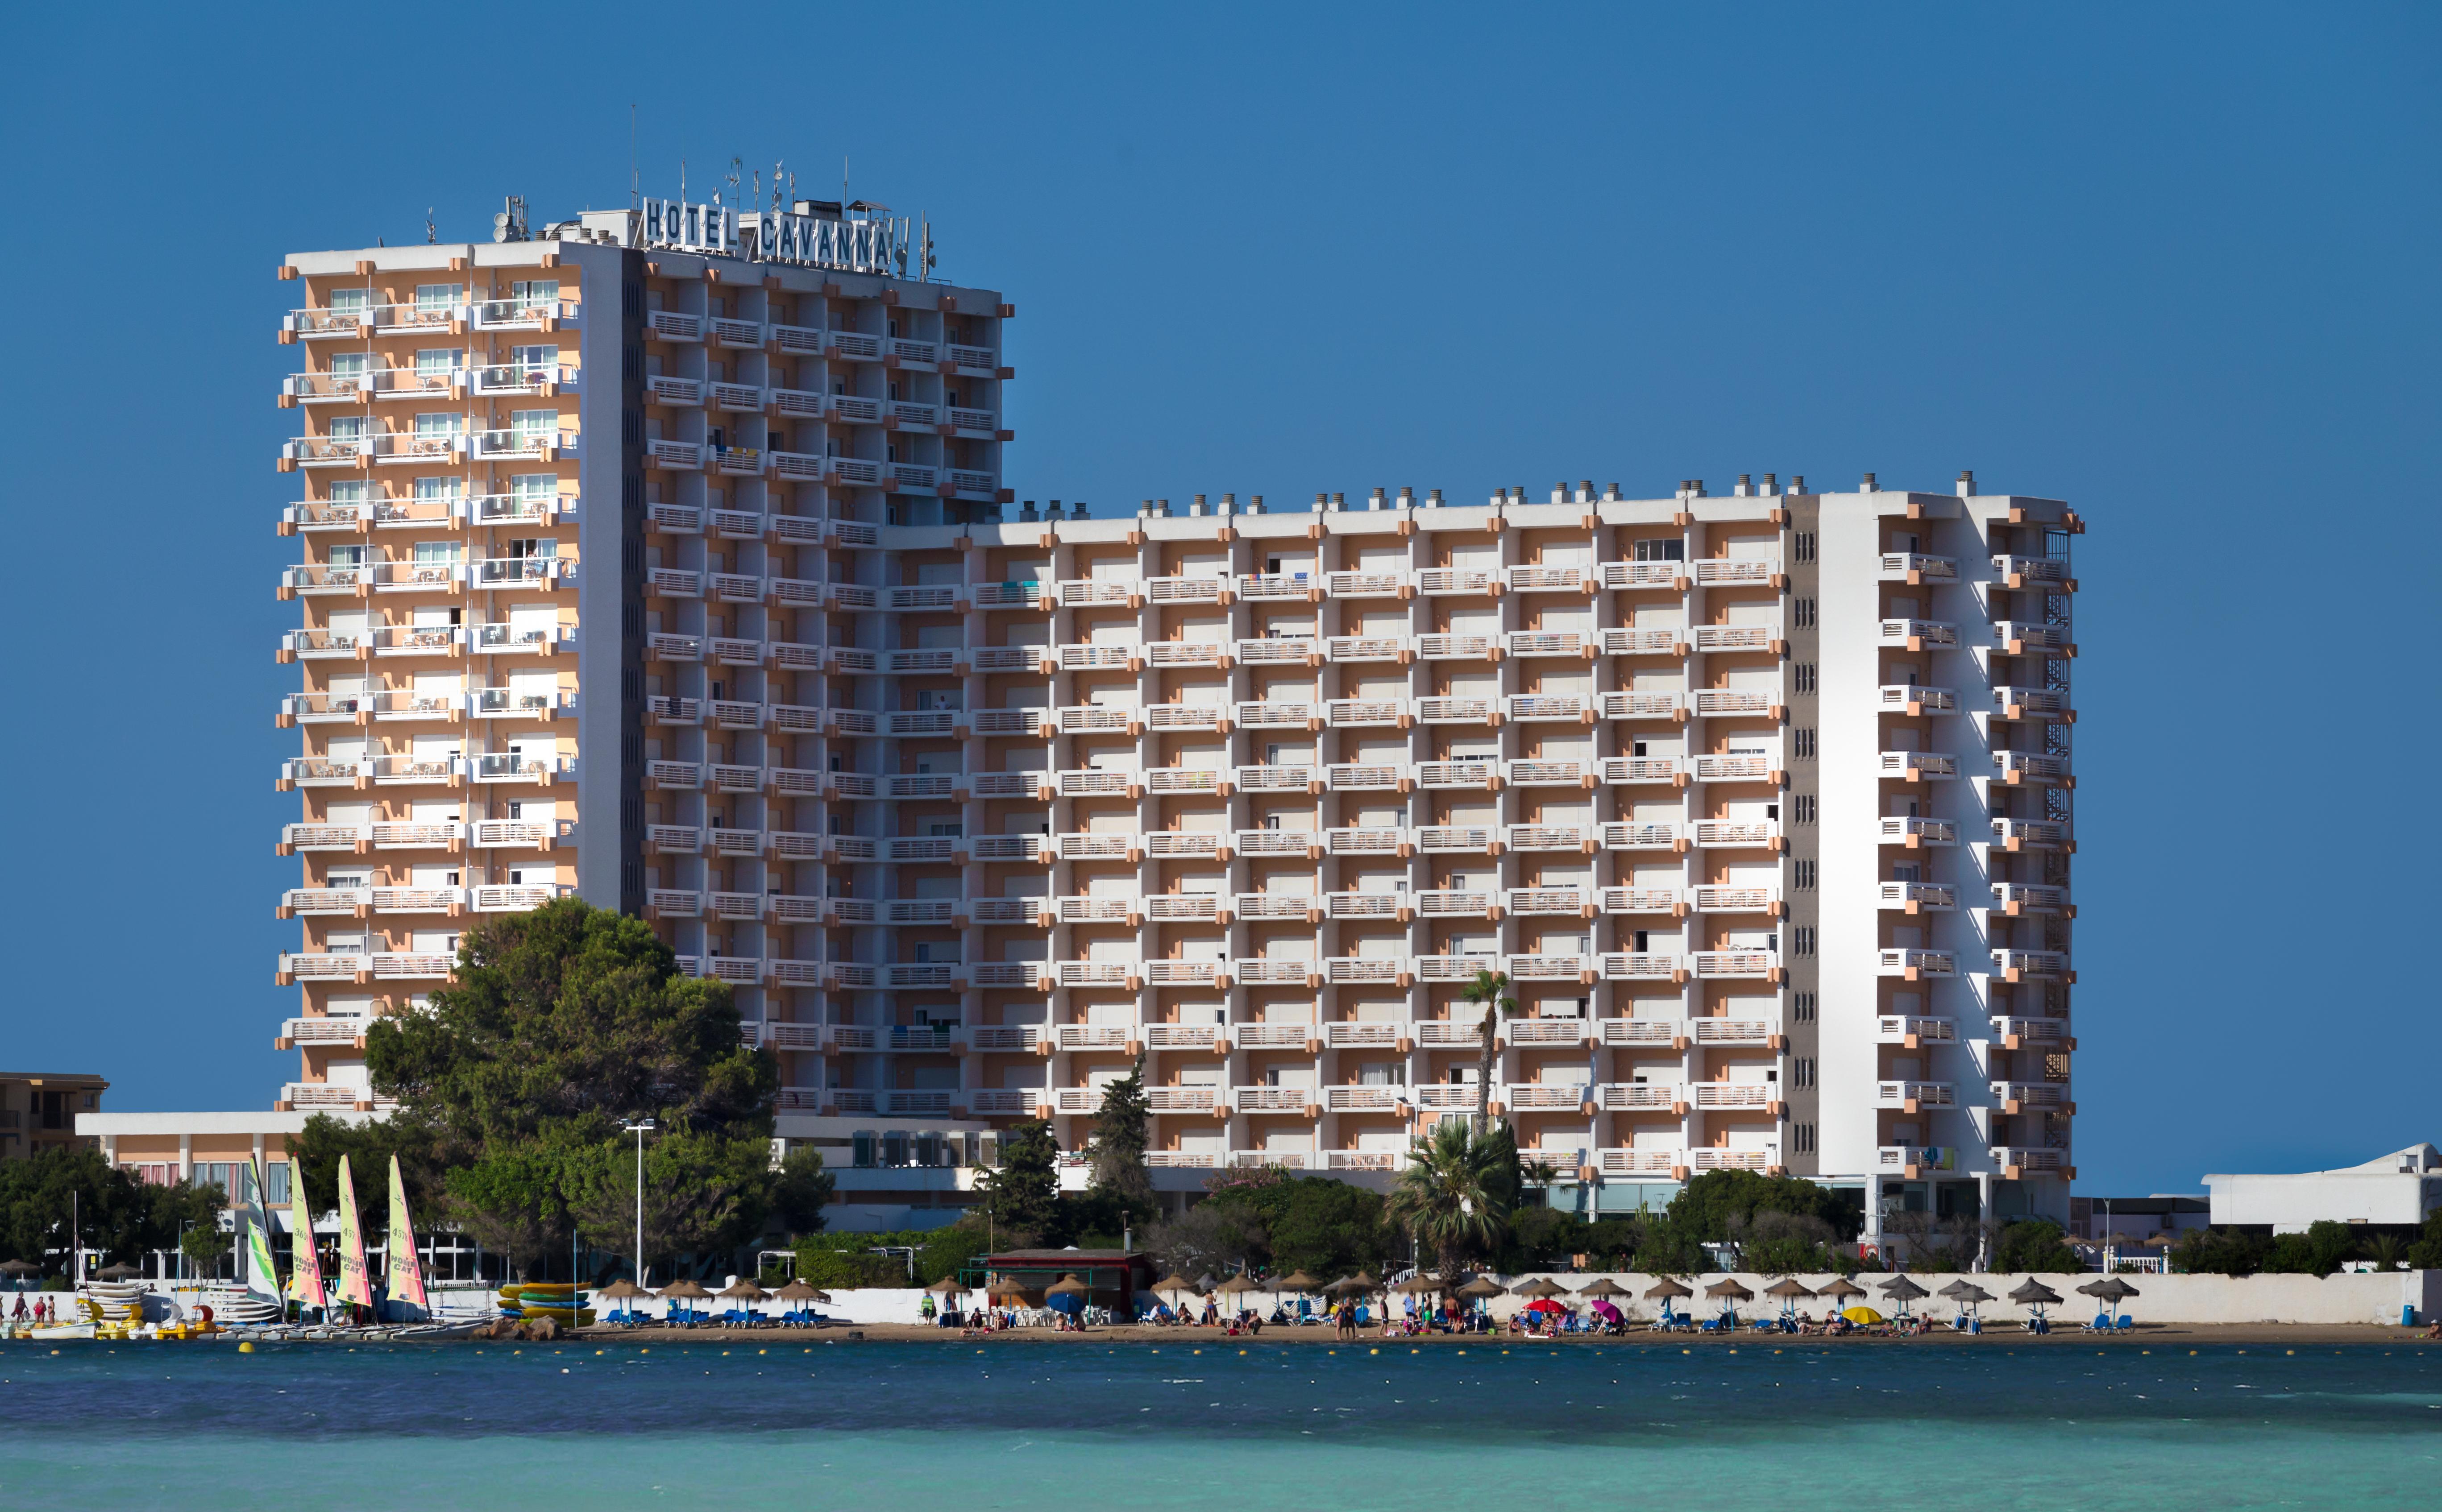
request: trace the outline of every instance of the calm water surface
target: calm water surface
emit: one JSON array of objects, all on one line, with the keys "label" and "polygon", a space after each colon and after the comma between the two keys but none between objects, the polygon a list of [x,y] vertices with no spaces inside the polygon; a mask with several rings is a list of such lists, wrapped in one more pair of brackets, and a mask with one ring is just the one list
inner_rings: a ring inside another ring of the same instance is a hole
[{"label": "calm water surface", "polygon": [[717,1346],[265,1346],[0,1345],[0,1506],[490,1508],[544,1505],[899,1508],[2031,1508],[2434,1507],[2442,1504],[2442,1353],[2406,1349],[2166,1349],[1739,1346],[1448,1347],[1174,1345],[804,1343]]}]

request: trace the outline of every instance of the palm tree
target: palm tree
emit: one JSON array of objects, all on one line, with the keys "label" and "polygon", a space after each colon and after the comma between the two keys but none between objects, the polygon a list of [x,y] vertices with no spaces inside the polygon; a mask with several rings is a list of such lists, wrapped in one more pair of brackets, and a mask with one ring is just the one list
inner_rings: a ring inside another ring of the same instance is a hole
[{"label": "palm tree", "polygon": [[1419,1246],[1432,1248],[1444,1283],[1453,1283],[1470,1254],[1488,1251],[1496,1245],[1507,1216],[1491,1179],[1503,1153],[1499,1143],[1474,1137],[1463,1120],[1445,1120],[1430,1138],[1417,1138],[1386,1206],[1386,1216],[1409,1230]]},{"label": "palm tree", "polygon": [[1490,1093],[1496,1052],[1497,1019],[1505,1016],[1516,1016],[1520,1011],[1519,1001],[1509,994],[1510,982],[1505,974],[1484,969],[1461,993],[1462,1000],[1485,1006],[1480,1027],[1479,1103],[1473,1125],[1474,1136],[1480,1140],[1487,1134],[1490,1124]]}]

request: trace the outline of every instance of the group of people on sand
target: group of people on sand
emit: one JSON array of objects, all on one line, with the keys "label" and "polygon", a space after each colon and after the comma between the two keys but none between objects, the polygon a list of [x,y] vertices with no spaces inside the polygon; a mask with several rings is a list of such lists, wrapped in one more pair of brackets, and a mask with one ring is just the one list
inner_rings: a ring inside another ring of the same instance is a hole
[{"label": "group of people on sand", "polygon": [[58,1321],[53,1293],[37,1293],[37,1299],[29,1308],[27,1295],[21,1292],[16,1296],[12,1321],[36,1326],[46,1326]]}]

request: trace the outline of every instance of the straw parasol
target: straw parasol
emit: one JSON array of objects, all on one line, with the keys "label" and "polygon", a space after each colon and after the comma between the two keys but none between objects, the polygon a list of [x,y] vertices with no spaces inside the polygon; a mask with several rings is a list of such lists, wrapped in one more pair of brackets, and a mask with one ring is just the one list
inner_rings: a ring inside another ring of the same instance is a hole
[{"label": "straw parasol", "polygon": [[1061,1280],[1046,1289],[1046,1296],[1084,1296],[1090,1289],[1072,1272],[1063,1276]]},{"label": "straw parasol", "polygon": [[2140,1295],[2137,1289],[2114,1275],[2076,1287],[2079,1293],[2096,1297],[2107,1304],[2115,1304],[2126,1298]]},{"label": "straw parasol", "polygon": [[0,1272],[17,1276],[39,1273],[40,1266],[20,1259],[11,1259],[5,1262],[0,1262]]},{"label": "straw parasol", "polygon": [[1962,1300],[1965,1293],[1980,1289],[1962,1278],[1954,1281],[1940,1289],[1939,1294],[1944,1297]]},{"label": "straw parasol", "polygon": [[1598,1298],[1633,1295],[1629,1291],[1605,1276],[1598,1277],[1592,1283],[1576,1289],[1576,1295]]},{"label": "straw parasol", "polygon": [[1667,1276],[1660,1276],[1653,1286],[1648,1288],[1644,1295],[1648,1299],[1681,1299],[1692,1297],[1694,1293],[1689,1287]]},{"label": "straw parasol", "polygon": [[1276,1293],[1312,1293],[1321,1289],[1321,1284],[1316,1278],[1300,1269],[1274,1283],[1273,1289]]},{"label": "straw parasol", "polygon": [[1157,1294],[1196,1293],[1199,1289],[1194,1282],[1175,1272],[1154,1284],[1150,1289]]},{"label": "straw parasol", "polygon": [[1533,1300],[1551,1298],[1568,1294],[1568,1288],[1559,1285],[1547,1278],[1537,1277],[1510,1289],[1514,1295]]},{"label": "straw parasol", "polygon": [[98,1279],[112,1281],[126,1280],[139,1276],[141,1272],[138,1268],[121,1261],[94,1273]]},{"label": "straw parasol", "polygon": [[1752,1298],[1756,1294],[1734,1277],[1725,1277],[1722,1282],[1708,1284],[1704,1289],[1705,1295],[1712,1297],[1722,1297],[1743,1300]]},{"label": "straw parasol", "polygon": [[1793,1277],[1784,1277],[1764,1289],[1764,1295],[1788,1299],[1813,1298],[1818,1295],[1816,1291]]},{"label": "straw parasol", "polygon": [[1963,1283],[1953,1288],[1944,1288],[1944,1294],[1951,1296],[1960,1304],[1972,1311],[1981,1304],[1995,1300],[1994,1295],[1980,1286],[1971,1283]]},{"label": "straw parasol", "polygon": [[2061,1303],[2064,1298],[2035,1279],[2031,1277],[2009,1294],[2009,1300],[2016,1303],[2031,1305],[2048,1305]]},{"label": "straw parasol", "polygon": [[969,1289],[954,1276],[947,1276],[924,1289],[929,1292],[942,1294],[944,1297],[961,1295]]},{"label": "straw parasol", "polygon": [[793,1279],[772,1294],[775,1300],[793,1303],[811,1301],[828,1302],[831,1300],[829,1294],[814,1287],[802,1280]]},{"label": "straw parasol", "polygon": [[680,1278],[659,1291],[662,1298],[685,1301],[709,1300],[712,1295],[694,1280],[687,1278]]},{"label": "straw parasol", "polygon": [[741,1277],[717,1294],[718,1298],[737,1301],[750,1304],[769,1299],[770,1293],[750,1278]]},{"label": "straw parasol", "polygon": [[1451,1294],[1458,1299],[1468,1301],[1484,1300],[1506,1294],[1506,1289],[1486,1276],[1477,1276]]},{"label": "straw parasol", "polygon": [[1358,1272],[1334,1283],[1324,1289],[1328,1293],[1336,1295],[1368,1295],[1382,1290],[1382,1284],[1369,1272],[1360,1268]]},{"label": "straw parasol", "polygon": [[1437,1278],[1420,1273],[1407,1281],[1391,1287],[1391,1291],[1404,1294],[1418,1295],[1440,1293],[1449,1290],[1447,1284]]},{"label": "straw parasol", "polygon": [[597,1301],[623,1301],[649,1297],[652,1293],[637,1285],[632,1282],[622,1277],[596,1290],[594,1294]]},{"label": "straw parasol", "polygon": [[1884,1295],[1896,1301],[1904,1302],[1924,1298],[1931,1293],[1903,1273],[1884,1283],[1878,1288]]},{"label": "straw parasol", "polygon": [[1846,1276],[1836,1276],[1818,1291],[1818,1295],[1838,1300],[1852,1297],[1864,1297],[1868,1295],[1865,1288],[1858,1286]]},{"label": "straw parasol", "polygon": [[1263,1285],[1241,1273],[1232,1276],[1216,1286],[1212,1288],[1213,1294],[1232,1296],[1263,1290]]}]

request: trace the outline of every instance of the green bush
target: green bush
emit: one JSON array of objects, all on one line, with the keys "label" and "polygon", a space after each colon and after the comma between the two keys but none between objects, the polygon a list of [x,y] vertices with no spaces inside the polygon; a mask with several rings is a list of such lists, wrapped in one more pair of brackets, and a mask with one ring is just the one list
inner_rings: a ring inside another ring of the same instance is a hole
[{"label": "green bush", "polygon": [[2067,1244],[2060,1225],[2045,1220],[2010,1222],[2002,1228],[1996,1244],[1993,1269],[2003,1272],[2059,1272],[2082,1270],[2084,1263]]},{"label": "green bush", "polygon": [[2349,1225],[2328,1220],[2315,1223],[2303,1234],[2280,1234],[2273,1237],[2262,1267],[2268,1273],[2328,1275],[2339,1269],[2342,1264],[2355,1256],[2360,1241]]}]

